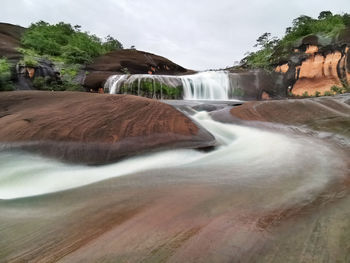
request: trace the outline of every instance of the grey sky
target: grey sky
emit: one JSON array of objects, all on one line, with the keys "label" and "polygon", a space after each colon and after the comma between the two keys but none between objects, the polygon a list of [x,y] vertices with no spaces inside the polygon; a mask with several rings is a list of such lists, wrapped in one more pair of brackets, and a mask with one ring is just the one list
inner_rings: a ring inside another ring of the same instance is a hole
[{"label": "grey sky", "polygon": [[185,67],[200,70],[230,66],[236,61],[240,60],[246,51],[251,50],[258,36],[265,32],[270,32],[274,35],[281,36],[284,32],[285,28],[291,25],[291,20],[302,14],[317,17],[320,11],[329,10],[335,13],[350,12],[350,0],[334,0],[330,1],[314,0],[220,0],[147,0],[14,0],[1,0],[0,21],[27,26],[32,22],[43,20],[52,23],[61,21],[81,25],[82,29],[103,37],[109,34],[115,37],[123,43],[126,48],[135,45],[137,49],[146,51],[166,57]]}]

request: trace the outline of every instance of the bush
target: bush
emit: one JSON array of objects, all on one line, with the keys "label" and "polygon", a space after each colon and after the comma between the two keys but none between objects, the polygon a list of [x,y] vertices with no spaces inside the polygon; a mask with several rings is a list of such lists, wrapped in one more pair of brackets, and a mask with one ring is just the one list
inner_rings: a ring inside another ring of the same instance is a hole
[{"label": "bush", "polygon": [[316,91],[315,94],[316,97],[320,97],[321,93],[318,91]]},{"label": "bush", "polygon": [[324,94],[324,96],[332,96],[333,94],[329,91],[325,91]]},{"label": "bush", "polygon": [[31,50],[41,55],[45,55],[62,58],[69,63],[87,63],[94,57],[104,54],[110,51],[123,48],[121,43],[117,40],[110,36],[108,36],[104,43],[101,39],[94,35],[90,35],[89,33],[80,31],[80,26],[73,26],[69,24],[61,22],[57,24],[51,25],[48,23],[40,20],[39,22],[32,24],[23,35],[21,41],[24,48]]},{"label": "bush", "polygon": [[342,94],[344,92],[344,88],[343,87],[339,87],[335,85],[331,87],[331,91],[332,91],[336,94]]},{"label": "bush", "polygon": [[342,15],[337,14],[333,15],[330,11],[322,11],[316,19],[303,15],[293,20],[292,26],[287,28],[284,36],[280,40],[274,37],[271,37],[271,33],[265,33],[257,39],[257,44],[254,46],[261,48],[255,52],[249,52],[246,57],[241,60],[241,64],[243,67],[254,68],[259,68],[270,69],[281,61],[286,60],[293,50],[295,45],[300,39],[309,35],[320,35],[331,40],[335,38],[345,27],[350,25],[350,15],[346,13]]},{"label": "bush", "polygon": [[51,90],[50,86],[48,85],[49,81],[48,78],[40,77],[36,77],[33,81],[33,87],[39,90]]},{"label": "bush", "polygon": [[80,85],[69,81],[63,80],[65,81],[53,81],[49,78],[40,77],[36,77],[33,81],[33,87],[39,90],[43,90],[60,91],[85,91],[84,88]]},{"label": "bush", "polygon": [[20,64],[27,67],[34,68],[38,66],[39,64],[37,60],[33,57],[25,56],[20,62]]},{"label": "bush", "polygon": [[343,87],[344,89],[344,93],[349,93],[350,91],[350,85],[346,84],[345,83]]},{"label": "bush", "polygon": [[11,81],[11,69],[10,65],[7,61],[6,59],[0,59],[0,91],[10,91],[14,89],[14,87]]},{"label": "bush", "polygon": [[307,91],[306,91],[301,95],[304,97],[309,97],[309,95]]}]

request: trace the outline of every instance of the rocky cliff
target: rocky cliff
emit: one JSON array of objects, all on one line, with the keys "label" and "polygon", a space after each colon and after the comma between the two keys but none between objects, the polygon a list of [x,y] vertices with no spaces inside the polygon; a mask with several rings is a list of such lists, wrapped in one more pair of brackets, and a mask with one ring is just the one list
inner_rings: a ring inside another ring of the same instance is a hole
[{"label": "rocky cliff", "polygon": [[313,95],[319,94],[322,95],[326,92],[331,92],[331,87],[336,86],[340,87],[345,86],[349,86],[350,82],[350,28],[346,28],[336,39],[332,39],[319,35],[313,35],[302,38],[299,44],[295,47],[294,51],[290,56],[288,60],[276,67],[275,71],[284,74],[285,78],[285,82],[291,94],[300,96],[304,94]]}]

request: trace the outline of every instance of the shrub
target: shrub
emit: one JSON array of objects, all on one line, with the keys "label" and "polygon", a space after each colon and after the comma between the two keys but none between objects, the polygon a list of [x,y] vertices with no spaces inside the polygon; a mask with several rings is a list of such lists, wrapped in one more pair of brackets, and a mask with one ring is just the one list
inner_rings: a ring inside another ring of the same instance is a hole
[{"label": "shrub", "polygon": [[255,47],[259,47],[259,50],[254,52],[248,52],[245,58],[241,60],[242,67],[272,69],[275,64],[287,59],[292,52],[296,43],[302,38],[311,35],[320,35],[331,40],[335,38],[345,27],[350,25],[350,15],[346,13],[342,15],[337,14],[333,14],[329,11],[322,11],[316,19],[304,15],[300,16],[293,20],[292,26],[287,28],[284,36],[280,40],[275,37],[271,37],[271,33],[265,33],[258,38]]},{"label": "shrub", "polygon": [[331,87],[331,91],[332,91],[336,94],[342,94],[344,92],[344,88],[343,87],[339,87],[335,85]]},{"label": "shrub", "polygon": [[50,86],[48,84],[48,79],[43,77],[38,76],[40,77],[35,77],[33,81],[33,87],[39,90],[51,90]]},{"label": "shrub", "polygon": [[39,22],[32,24],[23,35],[21,41],[24,48],[31,50],[37,54],[63,58],[67,63],[87,63],[94,57],[101,55],[113,50],[122,48],[122,44],[117,40],[110,36],[108,36],[104,42],[99,38],[86,32],[80,32],[80,26],[73,26],[69,24],[61,22],[57,24],[50,25],[49,23],[40,20]]},{"label": "shrub", "polygon": [[6,59],[0,59],[0,91],[10,91],[14,89],[14,87],[11,81],[11,69],[10,65]]},{"label": "shrub", "polygon": [[309,95],[307,91],[306,91],[301,95],[304,97],[309,97]]},{"label": "shrub", "polygon": [[349,84],[345,84],[343,87],[344,89],[344,93],[349,93],[350,91],[350,85]]},{"label": "shrub", "polygon": [[329,91],[325,91],[324,94],[324,96],[332,96],[333,94]]},{"label": "shrub", "polygon": [[34,68],[38,66],[39,64],[37,60],[34,57],[26,56],[19,62],[24,66]]},{"label": "shrub", "polygon": [[316,91],[315,94],[316,97],[320,97],[321,93],[318,91]]},{"label": "shrub", "polygon": [[60,91],[85,91],[83,87],[80,85],[73,82],[67,81],[66,80],[62,81],[53,81],[49,78],[40,77],[36,77],[33,81],[33,87],[39,90],[43,90]]}]

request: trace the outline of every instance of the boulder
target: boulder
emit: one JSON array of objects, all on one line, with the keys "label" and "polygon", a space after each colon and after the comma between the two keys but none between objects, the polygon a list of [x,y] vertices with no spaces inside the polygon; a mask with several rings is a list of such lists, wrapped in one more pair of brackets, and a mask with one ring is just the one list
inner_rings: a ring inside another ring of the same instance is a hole
[{"label": "boulder", "polygon": [[149,53],[132,49],[124,49],[122,50],[113,51],[97,58],[90,64],[86,66],[87,75],[84,81],[84,85],[87,89],[96,91],[100,88],[102,88],[105,82],[109,76],[117,74],[147,74],[170,75],[190,74],[195,72],[186,69],[163,57]]},{"label": "boulder", "polygon": [[4,23],[0,23],[0,58],[2,57],[6,57],[10,62],[14,63],[18,61],[21,57],[21,55],[16,49],[21,46],[20,45],[20,39],[25,30],[25,28],[15,25]]},{"label": "boulder", "polygon": [[0,95],[0,144],[2,149],[19,149],[31,151],[71,162],[90,164],[102,164],[116,161],[123,158],[148,151],[173,148],[205,148],[213,146],[216,142],[214,137],[171,106],[158,101],[130,95],[116,95],[70,92],[22,91],[16,92],[5,92]]},{"label": "boulder", "polygon": [[350,98],[350,94],[344,94],[331,97],[324,97],[305,99],[296,99],[265,101],[255,101],[244,103],[243,105],[232,108],[230,112],[233,116],[242,120],[257,121],[279,123],[289,125],[304,126],[316,130],[341,134],[350,137],[350,109],[348,102]]}]

